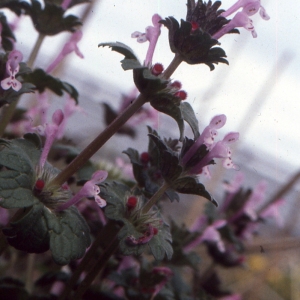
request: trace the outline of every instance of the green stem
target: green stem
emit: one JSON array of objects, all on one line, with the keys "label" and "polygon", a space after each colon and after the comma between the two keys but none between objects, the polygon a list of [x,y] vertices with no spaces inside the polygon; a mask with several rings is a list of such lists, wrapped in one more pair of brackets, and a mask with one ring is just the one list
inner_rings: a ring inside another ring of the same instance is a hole
[{"label": "green stem", "polygon": [[139,95],[137,99],[129,106],[111,123],[105,128],[103,132],[98,135],[74,160],[63,170],[58,175],[51,183],[51,185],[61,185],[65,182],[77,171],[106,143],[126,122],[129,118],[143,106],[147,101],[142,95]]},{"label": "green stem", "polygon": [[175,71],[179,65],[183,62],[183,58],[179,54],[175,54],[175,55],[169,66],[167,67],[163,73],[163,77],[168,80]]},{"label": "green stem", "polygon": [[151,198],[144,206],[142,209],[142,213],[147,213],[157,202],[163,195],[168,188],[169,188],[169,184],[165,182]]},{"label": "green stem", "polygon": [[[4,107],[2,111],[2,116],[0,126],[0,137],[2,137],[6,128],[13,116],[19,101],[19,99],[17,99],[8,106]],[[41,46],[43,41],[45,37],[45,35],[39,34],[38,38],[33,48],[28,60],[27,65],[31,69],[33,65]]]},{"label": "green stem", "polygon": [[25,286],[27,291],[31,294],[33,289],[33,277],[34,267],[35,263],[36,255],[35,253],[29,253],[27,259],[26,277],[26,282]]},{"label": "green stem", "polygon": [[76,269],[72,275],[70,279],[66,284],[66,286],[63,292],[60,296],[58,300],[62,300],[67,299],[72,290],[78,281],[79,278],[82,272],[87,269],[87,267],[92,259],[95,257],[96,252],[100,245],[107,237],[112,236],[114,236],[113,237],[117,235],[118,230],[114,221],[109,220],[109,221],[105,227],[99,233],[96,237],[92,245],[89,249],[84,257],[81,261],[79,265]]},{"label": "green stem", "polygon": [[83,295],[87,289],[91,284],[100,271],[102,270],[108,261],[108,260],[111,256],[117,249],[119,245],[119,241],[117,237],[118,236],[115,236],[108,247],[107,247],[91,270],[84,279],[79,286],[73,298],[75,300],[81,300]]},{"label": "green stem", "polygon": [[32,68],[35,61],[38,53],[45,38],[45,35],[41,34],[39,34],[36,42],[30,54],[29,58],[27,62],[27,66],[30,68]]}]

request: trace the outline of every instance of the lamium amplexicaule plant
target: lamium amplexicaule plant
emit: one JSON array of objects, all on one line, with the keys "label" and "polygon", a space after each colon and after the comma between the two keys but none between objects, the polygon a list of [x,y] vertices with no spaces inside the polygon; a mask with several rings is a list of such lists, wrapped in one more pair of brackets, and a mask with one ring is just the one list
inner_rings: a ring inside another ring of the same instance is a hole
[{"label": "lamium amplexicaule plant", "polygon": [[[251,17],[258,12],[265,21],[269,18],[260,0],[239,0],[228,8],[221,8],[221,2],[187,0],[187,16],[179,22],[173,17],[149,16],[150,26],[143,32],[136,31],[130,36],[149,46],[146,57],[142,63],[131,48],[120,42],[100,42],[99,51],[105,46],[120,54],[122,70],[132,72],[135,88],[131,95],[124,97],[119,112],[105,102],[103,118],[107,126],[82,152],[64,138],[64,130],[69,117],[75,112],[85,110],[78,105],[80,97],[74,86],[52,75],[54,69],[72,52],[83,58],[77,44],[83,36],[81,20],[67,11],[75,5],[91,5],[87,0],[46,0],[42,3],[38,1],[0,0],[0,31],[1,35],[0,72],[1,85],[0,92],[1,119],[0,126],[0,219],[2,230],[0,237],[1,269],[8,271],[0,280],[0,299],[7,299],[224,299],[242,299],[242,295],[224,287],[217,266],[231,268],[245,266],[244,243],[256,233],[260,222],[275,215],[275,209],[285,201],[279,198],[264,204],[265,181],[252,190],[241,187],[242,173],[233,161],[230,146],[239,140],[239,133],[232,131],[218,139],[218,130],[224,126],[227,118],[221,113],[210,116],[211,122],[204,128],[200,128],[194,111],[188,100],[188,94],[176,78],[176,70],[183,63],[191,65],[203,64],[214,70],[219,63],[228,64],[225,51],[220,47],[223,35],[240,33],[237,27],[243,27],[257,37]],[[124,160],[113,166],[104,163],[100,168],[93,156],[114,134],[126,134],[131,138],[135,137],[136,125],[147,120],[151,123],[158,111],[176,120],[178,127],[177,139],[161,136],[157,127],[148,127],[148,147],[139,151],[133,148],[123,149],[123,156],[129,158],[131,166],[126,173]],[[166,214],[162,202],[184,200],[184,194],[195,195],[202,203],[206,201],[204,213],[197,219],[192,227],[180,224]],[[8,22],[5,14],[9,9],[16,18],[31,18],[34,29],[38,32],[38,39],[28,58],[24,56],[14,34],[15,25]],[[210,170],[216,164],[222,164],[224,168],[238,171],[236,179],[221,186],[226,189],[222,206],[202,183],[204,177],[211,177]],[[65,31],[70,32],[70,37],[57,57],[46,69],[34,67],[43,39],[53,36]],[[167,68],[154,61],[155,48],[162,30],[167,30],[170,49],[175,56]],[[63,107],[47,117],[51,92],[66,99]],[[23,94],[31,94],[36,104],[28,103],[27,109],[19,109],[18,103]],[[209,260],[213,263],[206,271],[201,268],[198,246],[208,249],[201,256],[202,261]],[[190,127],[194,137],[185,136],[185,126]],[[15,272],[11,272],[13,261]],[[24,263],[27,271],[23,273]],[[190,275],[185,275],[188,268]]]}]

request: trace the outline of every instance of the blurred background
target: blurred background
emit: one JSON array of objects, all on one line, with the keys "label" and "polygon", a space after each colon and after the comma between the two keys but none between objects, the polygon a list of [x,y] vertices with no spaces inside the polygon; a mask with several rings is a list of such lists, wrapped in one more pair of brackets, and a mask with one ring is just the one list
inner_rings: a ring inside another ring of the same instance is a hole
[{"label": "blurred background", "polygon": [[[212,168],[213,179],[205,182],[216,199],[221,203],[223,191],[221,185],[224,180],[230,180],[239,172],[245,173],[245,187],[254,187],[262,178],[268,182],[267,198],[274,197],[300,170],[299,150],[300,146],[300,106],[298,85],[300,81],[298,44],[300,2],[274,1],[261,1],[271,19],[266,22],[257,14],[252,17],[258,37],[254,39],[250,33],[241,27],[239,35],[226,35],[220,39],[221,46],[226,52],[229,65],[218,65],[212,73],[206,65],[191,66],[184,63],[177,69],[172,78],[181,81],[184,89],[188,94],[188,101],[197,113],[201,132],[213,116],[226,113],[228,123],[218,132],[221,139],[228,131],[240,131],[240,139],[233,151],[233,160],[239,166],[239,170],[222,170],[217,167]],[[81,59],[72,52],[54,74],[77,87],[80,95],[79,102],[88,115],[76,114],[66,129],[70,140],[84,148],[104,127],[102,102],[106,102],[116,109],[120,106],[121,96],[130,93],[133,87],[132,72],[122,70],[120,61],[123,57],[107,48],[98,48],[98,43],[119,41],[126,44],[132,48],[142,62],[145,57],[149,43],[140,44],[130,37],[132,32],[137,31],[143,32],[147,26],[152,25],[151,20],[153,14],[157,13],[163,18],[172,16],[179,20],[186,15],[186,0],[157,0],[148,1],[126,0],[119,1],[107,0],[97,0],[87,4],[79,5],[69,11],[84,17],[82,32],[84,36],[78,45],[85,58]],[[228,286],[233,287],[247,299],[300,299],[300,288],[299,284],[300,268],[297,250],[300,245],[298,216],[299,206],[299,174],[288,187],[284,196],[287,204],[278,212],[284,216],[284,228],[270,227],[266,226],[260,237],[249,245],[249,257],[246,269],[227,274]],[[97,160],[109,156],[112,161],[129,147],[135,147],[145,152],[147,145],[146,126],[141,126],[136,138],[118,136],[111,139],[104,149],[99,150]],[[70,37],[70,33],[63,33],[56,37],[46,37],[35,66],[46,68],[58,54]],[[37,38],[37,34],[32,27],[31,21],[24,17],[20,22],[16,31],[18,50],[23,51],[26,60]],[[201,213],[203,200],[190,199],[189,205],[185,203],[170,208],[175,215],[179,210],[183,217],[181,221],[190,224]],[[169,49],[167,29],[163,27],[153,61],[162,63],[166,68],[174,56]],[[175,123],[169,118],[158,115],[158,131],[163,136],[178,138],[178,131]],[[234,2],[230,0],[223,0],[222,8],[227,10]],[[53,108],[62,105],[61,99],[53,99]],[[260,245],[265,245],[263,254]],[[15,17],[10,14],[10,21]]]}]

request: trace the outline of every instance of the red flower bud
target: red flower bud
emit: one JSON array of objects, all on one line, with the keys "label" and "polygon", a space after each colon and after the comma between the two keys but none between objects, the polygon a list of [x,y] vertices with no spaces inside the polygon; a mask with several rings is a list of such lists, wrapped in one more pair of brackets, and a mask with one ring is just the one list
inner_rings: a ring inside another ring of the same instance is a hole
[{"label": "red flower bud", "polygon": [[44,180],[40,179],[38,179],[35,184],[34,189],[35,192],[40,193],[43,189],[45,185],[45,184]]},{"label": "red flower bud", "polygon": [[160,75],[164,70],[164,68],[162,64],[158,63],[154,64],[151,70],[151,73],[156,76]]},{"label": "red flower bud", "polygon": [[199,24],[197,22],[193,21],[191,21],[192,28],[192,32],[193,32],[199,28]]},{"label": "red flower bud", "polygon": [[136,197],[134,196],[130,196],[128,199],[126,204],[128,209],[130,210],[136,207],[138,201]]},{"label": "red flower bud", "polygon": [[140,159],[142,163],[147,164],[149,162],[150,158],[150,156],[148,152],[143,152],[142,154],[141,152]]},{"label": "red flower bud", "polygon": [[158,230],[155,226],[153,229],[153,233],[155,236],[158,232]]},{"label": "red flower bud", "polygon": [[182,86],[181,82],[177,81],[174,81],[171,85],[171,87],[173,87],[179,90],[179,88],[180,90]]},{"label": "red flower bud", "polygon": [[187,97],[187,93],[185,91],[181,90],[175,93],[176,98],[177,97],[181,99],[181,100],[185,100]]}]

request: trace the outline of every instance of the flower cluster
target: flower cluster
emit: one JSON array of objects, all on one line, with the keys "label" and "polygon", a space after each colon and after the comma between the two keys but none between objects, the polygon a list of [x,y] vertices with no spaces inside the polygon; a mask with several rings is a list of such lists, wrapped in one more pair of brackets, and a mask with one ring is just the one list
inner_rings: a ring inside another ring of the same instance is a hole
[{"label": "flower cluster", "polygon": [[[182,165],[187,169],[190,174],[200,174],[204,172],[210,177],[209,172],[208,165],[213,163],[214,158],[222,158],[223,166],[228,169],[232,168],[237,170],[237,166],[232,162],[230,144],[237,141],[239,137],[239,133],[235,132],[231,132],[226,135],[221,141],[216,142],[215,139],[218,133],[217,130],[221,128],[225,125],[226,121],[226,115],[216,115],[211,121],[208,126],[204,129],[202,133],[184,154],[181,161]],[[202,151],[202,156],[199,157],[199,151]]]}]

